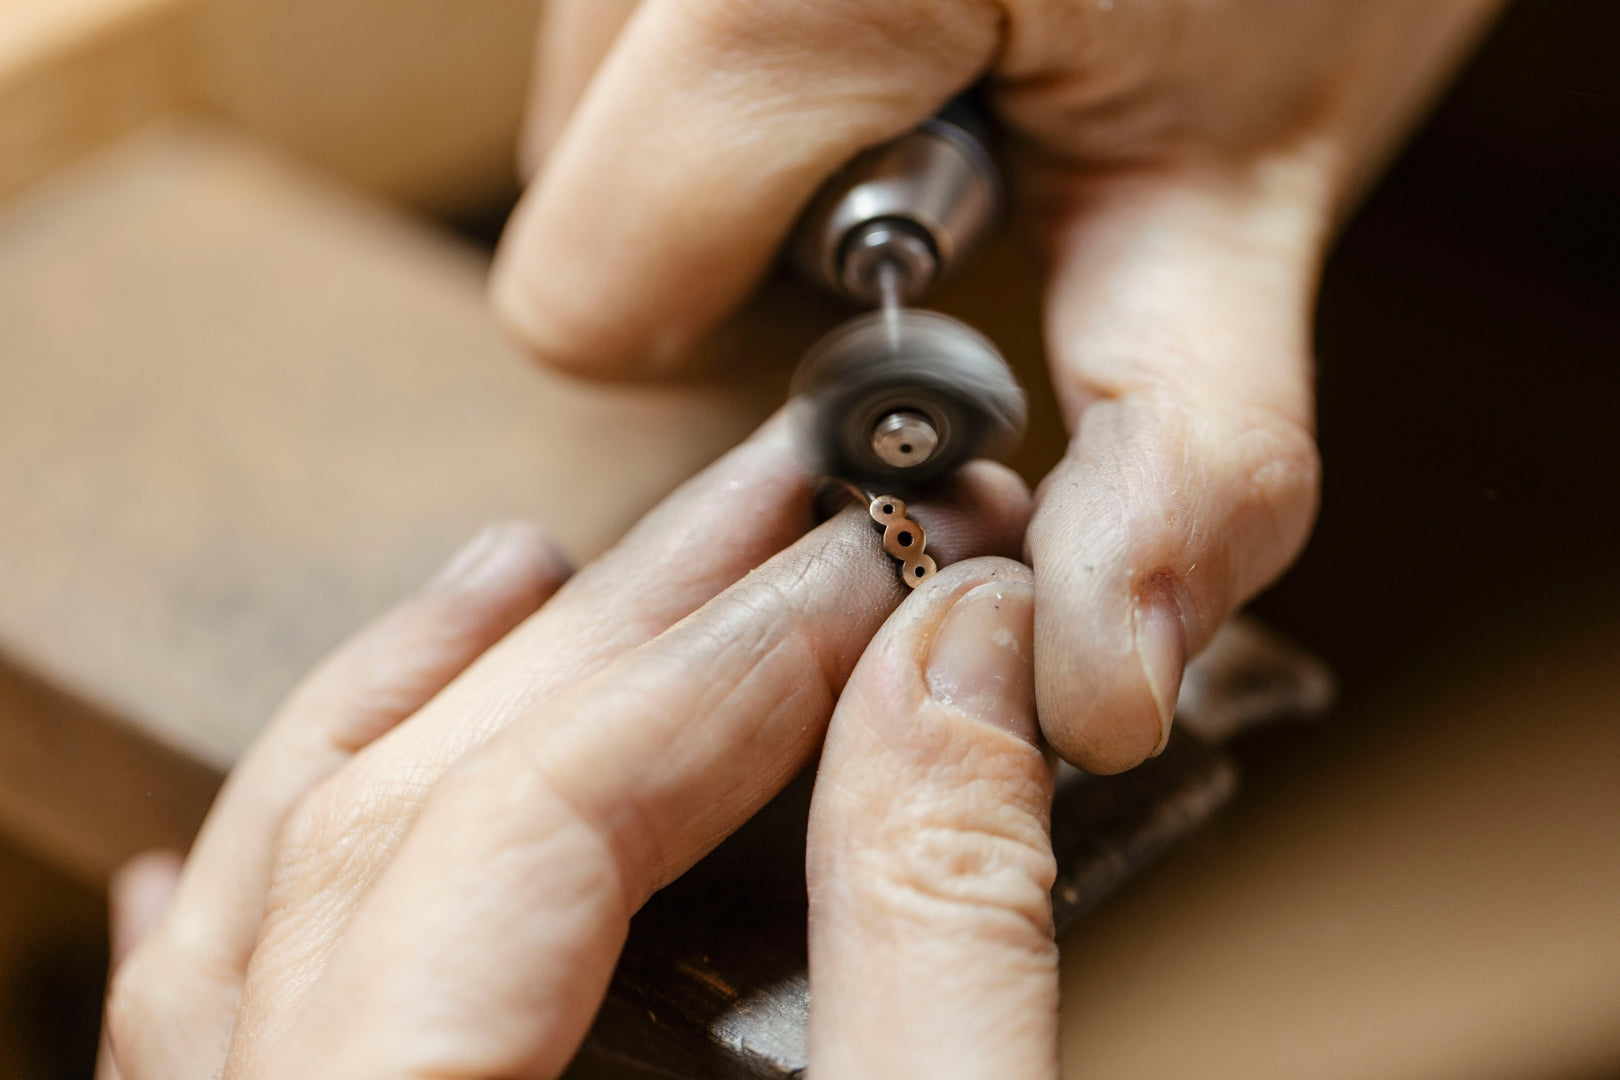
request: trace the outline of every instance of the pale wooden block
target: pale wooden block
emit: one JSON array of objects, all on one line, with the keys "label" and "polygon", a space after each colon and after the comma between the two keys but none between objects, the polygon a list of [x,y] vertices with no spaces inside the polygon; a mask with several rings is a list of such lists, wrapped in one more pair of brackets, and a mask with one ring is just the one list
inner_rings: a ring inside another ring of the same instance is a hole
[{"label": "pale wooden block", "polygon": [[540,0],[203,0],[0,0],[0,199],[149,118],[200,103],[255,135],[371,191],[419,208],[450,214],[483,212],[515,193],[518,133],[537,31]]},{"label": "pale wooden block", "polygon": [[191,93],[192,18],[197,0],[0,0],[0,200],[146,120],[176,108]]},{"label": "pale wooden block", "polygon": [[539,0],[204,0],[198,50],[199,94],[213,108],[253,135],[289,150],[359,186],[413,206],[443,213],[477,212],[510,196],[516,189],[516,144],[538,26]]},{"label": "pale wooden block", "polygon": [[[0,655],[63,693],[215,770],[229,766],[295,678],[350,630],[430,574],[437,563],[493,516],[542,521],[580,558],[598,550],[673,485],[744,436],[780,397],[780,384],[611,389],[546,374],[515,353],[494,328],[483,299],[484,256],[433,230],[338,195],[237,140],[206,129],[182,126],[145,135],[12,205],[0,221],[0,592]],[[19,753],[14,706],[0,693],[0,754],[66,775],[81,764],[71,745]],[[13,827],[53,836],[50,807],[0,806]]]}]

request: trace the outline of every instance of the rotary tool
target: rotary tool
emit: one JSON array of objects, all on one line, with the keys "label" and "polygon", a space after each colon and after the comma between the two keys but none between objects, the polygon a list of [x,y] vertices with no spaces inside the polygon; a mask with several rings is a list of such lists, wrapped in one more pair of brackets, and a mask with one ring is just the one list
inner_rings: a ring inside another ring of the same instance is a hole
[{"label": "rotary tool", "polygon": [[836,327],[809,350],[796,371],[791,389],[800,441],[812,468],[823,475],[903,493],[947,474],[974,457],[1004,454],[1021,439],[1028,414],[1024,395],[1002,355],[987,337],[957,319],[911,306],[962,271],[985,246],[1001,217],[1005,189],[977,117],[967,99],[960,99],[916,129],[857,156],[827,183],[805,212],[791,242],[791,257],[806,278],[852,301],[875,308]]}]

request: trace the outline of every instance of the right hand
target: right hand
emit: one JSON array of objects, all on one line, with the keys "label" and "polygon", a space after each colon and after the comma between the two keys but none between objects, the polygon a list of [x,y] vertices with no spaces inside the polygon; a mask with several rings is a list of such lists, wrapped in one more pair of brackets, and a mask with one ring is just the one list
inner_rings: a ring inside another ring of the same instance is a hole
[{"label": "right hand", "polygon": [[1065,758],[1098,773],[1128,768],[1165,745],[1185,663],[1236,608],[1279,575],[1301,551],[1315,515],[1320,469],[1314,440],[1309,313],[1322,256],[1333,227],[1501,0],[644,0],[552,0],[529,143],[542,166],[502,239],[492,289],[501,317],[542,361],[591,374],[649,376],[690,367],[695,347],[761,280],[806,201],[853,154],[908,130],[981,77],[1011,139],[1008,162],[1028,220],[1048,259],[1047,332],[1053,384],[1072,436],[1068,454],[1043,483],[1027,546],[1038,582],[1036,675],[1043,732]]}]

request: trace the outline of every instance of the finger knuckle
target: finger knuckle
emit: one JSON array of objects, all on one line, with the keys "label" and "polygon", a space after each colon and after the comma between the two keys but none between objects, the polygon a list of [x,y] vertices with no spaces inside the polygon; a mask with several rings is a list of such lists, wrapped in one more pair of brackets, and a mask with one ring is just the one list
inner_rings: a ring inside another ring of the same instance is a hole
[{"label": "finger knuckle", "polygon": [[1204,569],[1214,571],[1226,554],[1239,572],[1233,581],[1234,595],[1244,592],[1254,571],[1275,570],[1302,545],[1318,505],[1321,471],[1318,447],[1305,419],[1286,411],[1253,402],[1191,401],[1180,394],[1148,393],[1124,402],[1103,419],[1105,450],[1087,447],[1094,455],[1084,462],[1096,488],[1103,519],[1113,519],[1126,549],[1150,561],[1137,567],[1144,573],[1161,573],[1163,559],[1212,560]]},{"label": "finger knuckle", "polygon": [[1320,472],[1319,454],[1313,434],[1298,419],[1265,408],[1248,408],[1228,416],[1222,432],[1231,454],[1247,464],[1246,475],[1256,499],[1275,502],[1283,495],[1314,495]]},{"label": "finger knuckle", "polygon": [[498,836],[507,858],[547,867],[545,902],[554,913],[569,907],[600,909],[628,919],[644,900],[643,883],[659,879],[664,860],[660,840],[665,826],[645,813],[634,797],[614,806],[612,815],[605,815],[585,793],[553,774],[554,763],[522,744],[508,745],[508,755],[479,754],[467,760],[435,788],[422,820],[457,833],[486,834],[492,821],[505,823]]},{"label": "finger knuckle", "polygon": [[347,808],[322,794],[323,789],[319,789],[295,805],[282,823],[275,848],[273,881],[282,881],[301,875],[310,866],[325,859],[334,846],[333,838],[351,825],[353,817]]},{"label": "finger knuckle", "polygon": [[1275,543],[1266,546],[1273,552],[1291,554],[1302,546],[1320,502],[1321,462],[1318,446],[1309,428],[1295,418],[1262,408],[1249,408],[1220,416],[1210,435],[1213,454],[1223,475],[1231,478],[1237,528],[1230,531],[1235,536],[1269,535]]},{"label": "finger knuckle", "polygon": [[1006,777],[992,777],[943,787],[891,807],[869,820],[880,821],[865,848],[863,880],[857,883],[871,918],[937,929],[965,925],[981,933],[997,929],[1013,938],[1051,938],[1050,890],[1056,874],[1055,860],[1045,830],[1045,786],[1034,779],[1010,785]]},{"label": "finger knuckle", "polygon": [[714,620],[714,652],[721,660],[716,669],[754,672],[790,670],[799,673],[797,690],[816,712],[829,710],[855,657],[848,655],[858,647],[851,639],[858,635],[830,635],[817,622],[815,607],[820,593],[839,577],[848,555],[824,544],[807,548],[800,557],[755,571],[719,599],[720,618]]},{"label": "finger knuckle", "polygon": [[387,786],[369,786],[359,793],[334,778],[311,792],[289,812],[280,829],[274,853],[266,907],[267,915],[295,905],[315,893],[324,893],[340,886],[345,892],[362,888],[383,862],[409,819],[404,804],[411,801],[409,794]]}]

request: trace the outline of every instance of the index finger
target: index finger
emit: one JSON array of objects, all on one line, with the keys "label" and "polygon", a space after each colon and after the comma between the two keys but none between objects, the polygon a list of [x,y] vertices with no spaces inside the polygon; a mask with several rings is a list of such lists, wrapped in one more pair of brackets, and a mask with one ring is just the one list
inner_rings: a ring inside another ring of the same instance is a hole
[{"label": "index finger", "polygon": [[506,230],[492,275],[492,297],[502,322],[545,362],[595,374],[666,374],[681,368],[696,343],[747,294],[770,264],[793,221],[820,184],[857,152],[897,135],[934,112],[988,64],[1000,36],[1001,14],[991,3],[803,3],[796,0],[647,0],[631,18]]}]

